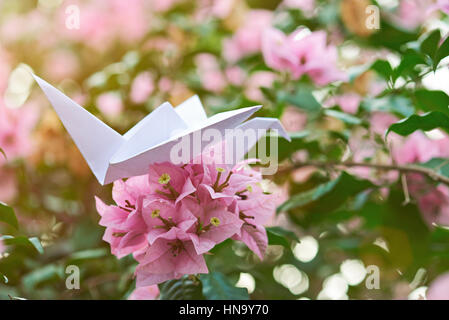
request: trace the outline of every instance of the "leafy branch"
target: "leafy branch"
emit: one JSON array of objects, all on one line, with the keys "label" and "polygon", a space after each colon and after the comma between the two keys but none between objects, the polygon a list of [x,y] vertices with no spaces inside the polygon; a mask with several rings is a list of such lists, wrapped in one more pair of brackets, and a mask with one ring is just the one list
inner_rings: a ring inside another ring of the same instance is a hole
[{"label": "leafy branch", "polygon": [[350,162],[322,161],[306,161],[308,162],[296,163],[293,164],[293,168],[299,168],[307,166],[320,167],[318,168],[341,167],[349,168],[352,167],[363,167],[370,168],[383,171],[397,171],[401,173],[417,173],[425,175],[436,182],[443,183],[449,186],[449,178],[441,174],[430,168],[423,167],[418,165],[402,165],[394,164],[390,165],[386,164],[366,163],[358,162]]}]

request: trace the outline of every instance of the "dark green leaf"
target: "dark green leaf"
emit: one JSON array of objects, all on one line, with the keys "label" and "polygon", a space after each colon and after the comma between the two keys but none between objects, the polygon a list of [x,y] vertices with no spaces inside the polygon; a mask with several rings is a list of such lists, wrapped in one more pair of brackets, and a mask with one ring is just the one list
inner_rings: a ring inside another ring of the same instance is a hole
[{"label": "dark green leaf", "polygon": [[6,235],[2,237],[1,237],[6,245],[16,245],[32,247],[40,253],[42,254],[44,251],[42,246],[38,238],[34,237],[28,238],[24,236],[15,237],[13,236]]},{"label": "dark green leaf", "polygon": [[207,274],[202,274],[200,277],[202,283],[203,289],[203,294],[207,300],[249,300],[248,290],[244,288],[238,288],[232,285],[226,277],[225,275],[219,272],[214,272]]},{"label": "dark green leaf", "polygon": [[441,60],[448,56],[449,56],[449,37],[445,39],[445,40],[438,49],[434,60],[434,69],[436,69]]},{"label": "dark green leaf", "polygon": [[4,222],[10,225],[16,229],[18,229],[18,221],[14,211],[13,208],[10,207],[0,202],[0,221],[3,222]]},{"label": "dark green leaf", "polygon": [[424,89],[420,89],[415,91],[415,95],[417,103],[419,108],[426,112],[431,111],[439,111],[444,113],[449,116],[449,96],[445,92],[436,90],[437,91],[433,91]]},{"label": "dark green leaf", "polygon": [[314,207],[308,208],[312,211],[316,211],[320,212],[329,211],[337,209],[348,199],[367,189],[375,187],[372,183],[366,180],[362,180],[354,177],[343,171],[342,174],[336,179],[321,185],[315,188],[302,193],[296,194],[277,208],[278,212],[290,210],[294,208],[302,207],[306,205],[311,205]]},{"label": "dark green leaf", "polygon": [[393,74],[393,70],[389,62],[385,60],[377,60],[372,64],[371,69],[375,71],[383,78],[388,81],[389,80],[390,80]]},{"label": "dark green leaf", "polygon": [[23,285],[27,290],[31,290],[44,281],[48,281],[52,279],[59,280],[63,278],[64,274],[62,266],[59,266],[54,264],[50,264],[43,267],[39,269],[35,270],[28,274],[23,277],[22,281]]},{"label": "dark green leaf", "polygon": [[160,300],[203,300],[201,282],[192,277],[193,276],[185,275],[179,279],[170,280],[159,284],[160,296],[159,295]]},{"label": "dark green leaf", "polygon": [[267,234],[268,238],[268,243],[271,245],[281,245],[287,248],[290,248],[290,243],[291,241],[295,241],[300,242],[298,238],[294,232],[285,229],[281,227],[276,226],[274,227],[266,227]]},{"label": "dark green leaf", "polygon": [[390,132],[394,132],[400,135],[405,136],[409,135],[417,130],[429,131],[437,128],[441,128],[445,130],[449,130],[449,117],[443,113],[434,111],[436,112],[430,112],[423,115],[413,115],[398,122],[390,126],[386,134],[387,136]]},{"label": "dark green leaf", "polygon": [[294,94],[286,94],[281,97],[281,101],[285,101],[295,106],[308,112],[316,113],[322,109],[320,104],[313,95],[310,89],[303,87],[299,87]]},{"label": "dark green leaf", "polygon": [[440,42],[441,36],[440,31],[441,30],[437,29],[430,33],[430,34],[422,43],[420,47],[421,52],[428,55],[433,60],[437,51],[439,42]]}]

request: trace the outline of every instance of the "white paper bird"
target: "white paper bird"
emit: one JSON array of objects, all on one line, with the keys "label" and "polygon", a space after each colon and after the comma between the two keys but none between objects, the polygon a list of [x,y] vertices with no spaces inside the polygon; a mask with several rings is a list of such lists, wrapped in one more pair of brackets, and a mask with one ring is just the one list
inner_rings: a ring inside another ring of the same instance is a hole
[{"label": "white paper bird", "polygon": [[[108,184],[116,180],[147,173],[150,164],[158,162],[170,161],[170,150],[183,138],[191,138],[203,130],[210,128],[216,129],[224,136],[226,130],[239,128],[245,130],[249,128],[262,130],[277,129],[280,135],[289,140],[291,140],[278,120],[274,118],[255,118],[241,124],[246,120],[262,106],[256,106],[234,110],[217,114],[208,118],[198,97],[193,96],[175,108],[166,101],[138,123],[125,134],[121,135],[47,82],[37,76],[33,76],[47,97],[99,182],[103,185]],[[202,145],[191,155],[191,159],[200,154],[207,145]],[[246,146],[242,156],[258,141],[251,141]]]}]

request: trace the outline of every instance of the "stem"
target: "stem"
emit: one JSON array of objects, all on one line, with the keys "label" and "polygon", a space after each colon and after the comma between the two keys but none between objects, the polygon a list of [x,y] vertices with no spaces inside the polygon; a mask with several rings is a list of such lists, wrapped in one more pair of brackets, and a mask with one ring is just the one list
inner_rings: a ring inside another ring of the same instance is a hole
[{"label": "stem", "polygon": [[[390,165],[382,164],[369,163],[347,162],[329,162],[311,161],[301,163],[294,163],[293,168],[298,168],[306,166],[312,166],[321,168],[334,167],[364,167],[387,171],[397,171],[403,173],[418,173],[423,174],[427,176],[433,180],[437,182],[443,183],[449,186],[449,178],[438,173],[432,169],[419,166],[415,165],[400,165],[394,164]],[[291,168],[287,169],[290,170]]]}]

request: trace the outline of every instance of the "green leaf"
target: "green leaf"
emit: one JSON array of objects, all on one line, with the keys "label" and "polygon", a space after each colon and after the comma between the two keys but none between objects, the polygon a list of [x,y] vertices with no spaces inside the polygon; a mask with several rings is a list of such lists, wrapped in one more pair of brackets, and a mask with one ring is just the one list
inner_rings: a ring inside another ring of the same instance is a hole
[{"label": "green leaf", "polygon": [[448,56],[449,56],[449,37],[445,39],[445,40],[438,49],[435,56],[434,63],[434,70],[436,69],[441,60]]},{"label": "green leaf", "polygon": [[99,248],[97,249],[92,249],[76,252],[71,255],[69,260],[72,262],[74,261],[83,260],[94,259],[103,257],[108,255],[108,250],[104,248]]},{"label": "green leaf", "polygon": [[267,234],[268,238],[268,243],[271,245],[281,245],[287,248],[290,248],[290,243],[291,241],[295,241],[300,242],[298,238],[294,232],[285,229],[281,227],[276,226],[274,227],[266,227]]},{"label": "green leaf", "polygon": [[389,62],[388,61],[379,59],[372,64],[371,69],[375,71],[383,78],[388,81],[390,80],[393,74],[393,70]]},{"label": "green leaf", "polygon": [[440,42],[441,36],[440,31],[441,30],[437,29],[430,33],[430,34],[421,44],[420,48],[421,52],[428,55],[433,61],[437,51],[439,42]]},{"label": "green leaf", "polygon": [[321,185],[305,192],[297,194],[292,197],[277,208],[277,212],[286,211],[307,205],[311,206],[309,209],[310,211],[321,212],[329,211],[337,209],[348,199],[367,189],[375,187],[372,183],[366,180],[359,179],[343,171],[340,176],[336,179]]},{"label": "green leaf", "polygon": [[444,113],[449,116],[449,96],[445,92],[437,90],[433,91],[424,89],[417,89],[415,93],[416,100],[419,108],[426,112],[433,111],[439,111]]},{"label": "green leaf", "polygon": [[159,300],[203,300],[201,282],[195,279],[188,275],[185,275],[179,279],[171,280],[162,283],[158,285],[160,292]]},{"label": "green leaf", "polygon": [[229,281],[225,276],[225,275],[219,272],[214,272],[207,274],[202,274],[200,277],[203,287],[203,294],[207,300],[249,300],[248,290],[244,288],[238,288],[232,285]]},{"label": "green leaf", "polygon": [[434,111],[435,112],[430,112],[423,115],[413,115],[398,122],[390,126],[386,134],[386,137],[390,132],[394,132],[402,136],[406,136],[418,130],[428,131],[432,130],[436,128],[441,128],[445,130],[449,130],[449,117],[443,113]]},{"label": "green leaf", "polygon": [[294,94],[285,94],[280,97],[280,100],[287,102],[299,108],[308,112],[315,113],[319,112],[321,109],[321,105],[316,99],[309,88],[303,87],[299,87]]},{"label": "green leaf", "polygon": [[325,115],[338,119],[344,122],[345,123],[352,125],[357,125],[362,123],[362,120],[354,116],[344,112],[342,112],[335,110],[330,109],[326,109],[324,112]]},{"label": "green leaf", "polygon": [[38,238],[36,237],[26,238],[28,237],[22,236],[16,237],[8,235],[3,235],[5,236],[0,237],[0,239],[2,239],[6,245],[16,245],[32,247],[36,250],[41,254],[45,251],[44,250]]},{"label": "green leaf", "polygon": [[420,64],[426,64],[425,60],[421,55],[414,51],[409,51],[403,56],[399,66],[394,69],[393,76],[394,80],[395,80],[402,76],[404,77],[407,76],[412,76],[416,74],[415,67]]},{"label": "green leaf", "polygon": [[421,166],[432,169],[437,173],[447,177],[449,177],[449,159],[441,158],[432,158],[432,159],[424,163],[420,164]]},{"label": "green leaf", "polygon": [[0,221],[4,222],[10,225],[16,229],[18,229],[18,221],[14,211],[13,208],[10,207],[0,202]]},{"label": "green leaf", "polygon": [[54,264],[50,264],[43,267],[39,269],[35,270],[28,274],[23,277],[22,281],[23,285],[28,291],[33,290],[36,286],[45,281],[48,281],[53,279],[58,280],[63,278],[64,274],[62,266],[59,266]]},{"label": "green leaf", "polygon": [[413,114],[415,111],[414,107],[410,99],[400,95],[390,95],[381,98],[369,99],[365,99],[362,103],[362,107],[367,110],[371,112],[378,111],[382,111],[396,113],[403,116],[407,117]]}]

